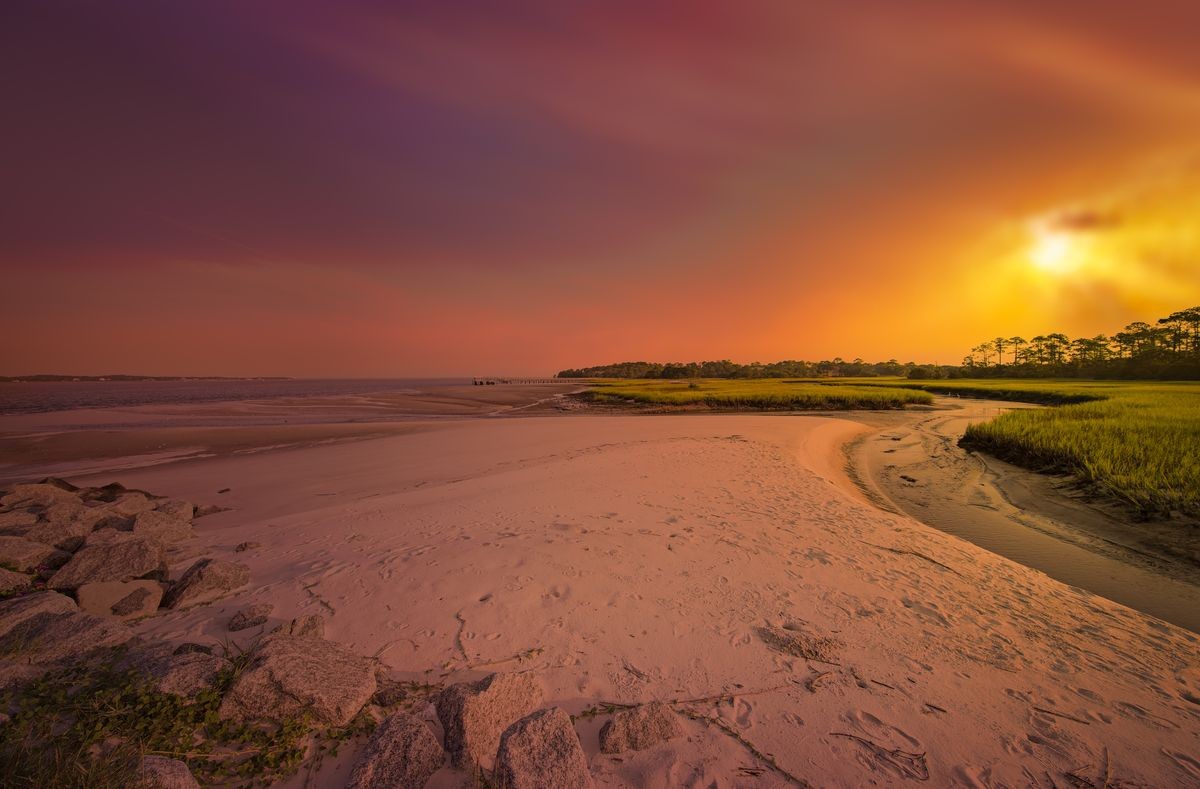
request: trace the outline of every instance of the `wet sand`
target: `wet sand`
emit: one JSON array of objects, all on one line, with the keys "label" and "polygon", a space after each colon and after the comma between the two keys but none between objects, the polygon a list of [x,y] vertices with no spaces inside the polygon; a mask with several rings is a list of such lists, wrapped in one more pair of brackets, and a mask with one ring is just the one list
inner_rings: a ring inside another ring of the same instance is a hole
[{"label": "wet sand", "polygon": [[988,420],[1007,410],[1036,406],[940,396],[934,409],[893,413],[858,413],[851,417],[873,427],[846,446],[851,476],[872,502],[885,509],[907,515],[1056,578],[1200,633],[1200,535],[1185,522],[1135,521],[1129,513],[1083,492],[1068,477],[1037,474],[956,445],[968,423]]},{"label": "wet sand", "polygon": [[581,387],[573,384],[456,386],[431,387],[411,392],[390,392],[357,396],[295,398],[84,409],[0,416],[0,483],[52,476],[68,476],[259,451],[384,436],[425,429],[416,423],[420,420],[510,416],[542,408]]}]

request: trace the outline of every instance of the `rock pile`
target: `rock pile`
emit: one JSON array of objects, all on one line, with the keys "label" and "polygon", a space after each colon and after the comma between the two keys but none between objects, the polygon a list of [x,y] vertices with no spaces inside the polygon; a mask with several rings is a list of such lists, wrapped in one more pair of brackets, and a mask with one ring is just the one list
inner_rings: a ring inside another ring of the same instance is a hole
[{"label": "rock pile", "polygon": [[[0,592],[13,592],[45,582],[47,587],[74,595],[86,584],[167,581],[167,558],[179,543],[194,536],[191,525],[194,509],[190,503],[153,496],[115,484],[97,488],[79,488],[54,478],[37,483],[13,485],[0,495],[0,565],[6,572],[0,579]],[[112,598],[119,590],[112,586],[83,593],[91,600]],[[127,610],[150,609],[143,594],[121,607]],[[112,614],[95,610],[98,603],[88,606],[92,613],[129,617],[132,613]],[[135,590],[136,585],[112,600],[115,604]]]}]

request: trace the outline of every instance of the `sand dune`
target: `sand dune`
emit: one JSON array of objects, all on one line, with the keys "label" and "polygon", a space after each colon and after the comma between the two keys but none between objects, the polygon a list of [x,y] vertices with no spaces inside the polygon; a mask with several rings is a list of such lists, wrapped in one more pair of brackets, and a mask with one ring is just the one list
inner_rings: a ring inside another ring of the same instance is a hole
[{"label": "sand dune", "polygon": [[[688,737],[630,756],[599,754],[597,734],[605,716],[580,718],[577,726],[598,784],[678,786],[786,785],[800,780],[823,786],[891,785],[927,779],[933,785],[1068,786],[1068,771],[1099,786],[1200,784],[1200,647],[1194,635],[1058,582],[904,517],[881,512],[862,500],[842,475],[838,447],[864,427],[840,419],[726,415],[677,418],[579,417],[457,421],[374,440],[194,461],[120,474],[124,484],[233,508],[198,522],[205,554],[223,557],[244,540],[263,547],[236,555],[252,567],[250,590],[216,606],[146,619],[141,630],[174,639],[226,639],[225,620],[249,601],[276,604],[269,627],[301,613],[326,613],[329,637],[382,660],[398,678],[452,682],[503,669],[534,672],[547,689],[547,700],[577,714],[603,702],[684,701]],[[316,785],[340,786],[351,763],[346,755],[316,775]],[[433,785],[460,785],[463,776],[445,767]]]}]

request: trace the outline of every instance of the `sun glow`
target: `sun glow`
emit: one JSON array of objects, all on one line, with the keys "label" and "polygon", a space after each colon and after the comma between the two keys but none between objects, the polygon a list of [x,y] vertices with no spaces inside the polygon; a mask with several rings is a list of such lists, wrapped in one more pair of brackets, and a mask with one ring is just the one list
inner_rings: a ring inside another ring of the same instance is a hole
[{"label": "sun glow", "polygon": [[1080,261],[1080,250],[1075,238],[1068,232],[1035,228],[1033,243],[1029,253],[1031,262],[1041,270],[1049,273],[1060,274],[1067,273],[1077,268]]}]

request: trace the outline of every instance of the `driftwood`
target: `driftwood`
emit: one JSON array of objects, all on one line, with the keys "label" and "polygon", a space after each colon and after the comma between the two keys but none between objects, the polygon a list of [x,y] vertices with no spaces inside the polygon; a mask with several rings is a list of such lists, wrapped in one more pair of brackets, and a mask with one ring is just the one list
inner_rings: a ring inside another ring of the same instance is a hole
[{"label": "driftwood", "polygon": [[943,568],[961,577],[961,574],[955,569],[933,558],[921,553],[912,550],[895,548],[876,544],[864,541],[859,541],[864,544],[878,549],[902,555],[910,555],[921,559]]},{"label": "driftwood", "polygon": [[839,732],[832,732],[831,736],[843,737],[854,740],[867,747],[878,760],[896,770],[904,777],[912,778],[921,781],[929,780],[929,774],[925,753],[917,754],[903,751],[898,749],[894,750],[887,749],[880,745],[857,735]]},{"label": "driftwood", "polygon": [[1084,720],[1065,713],[1061,713],[1038,706],[1034,706],[1033,709],[1038,712],[1065,719],[1085,725],[1090,725],[1090,721]]}]

